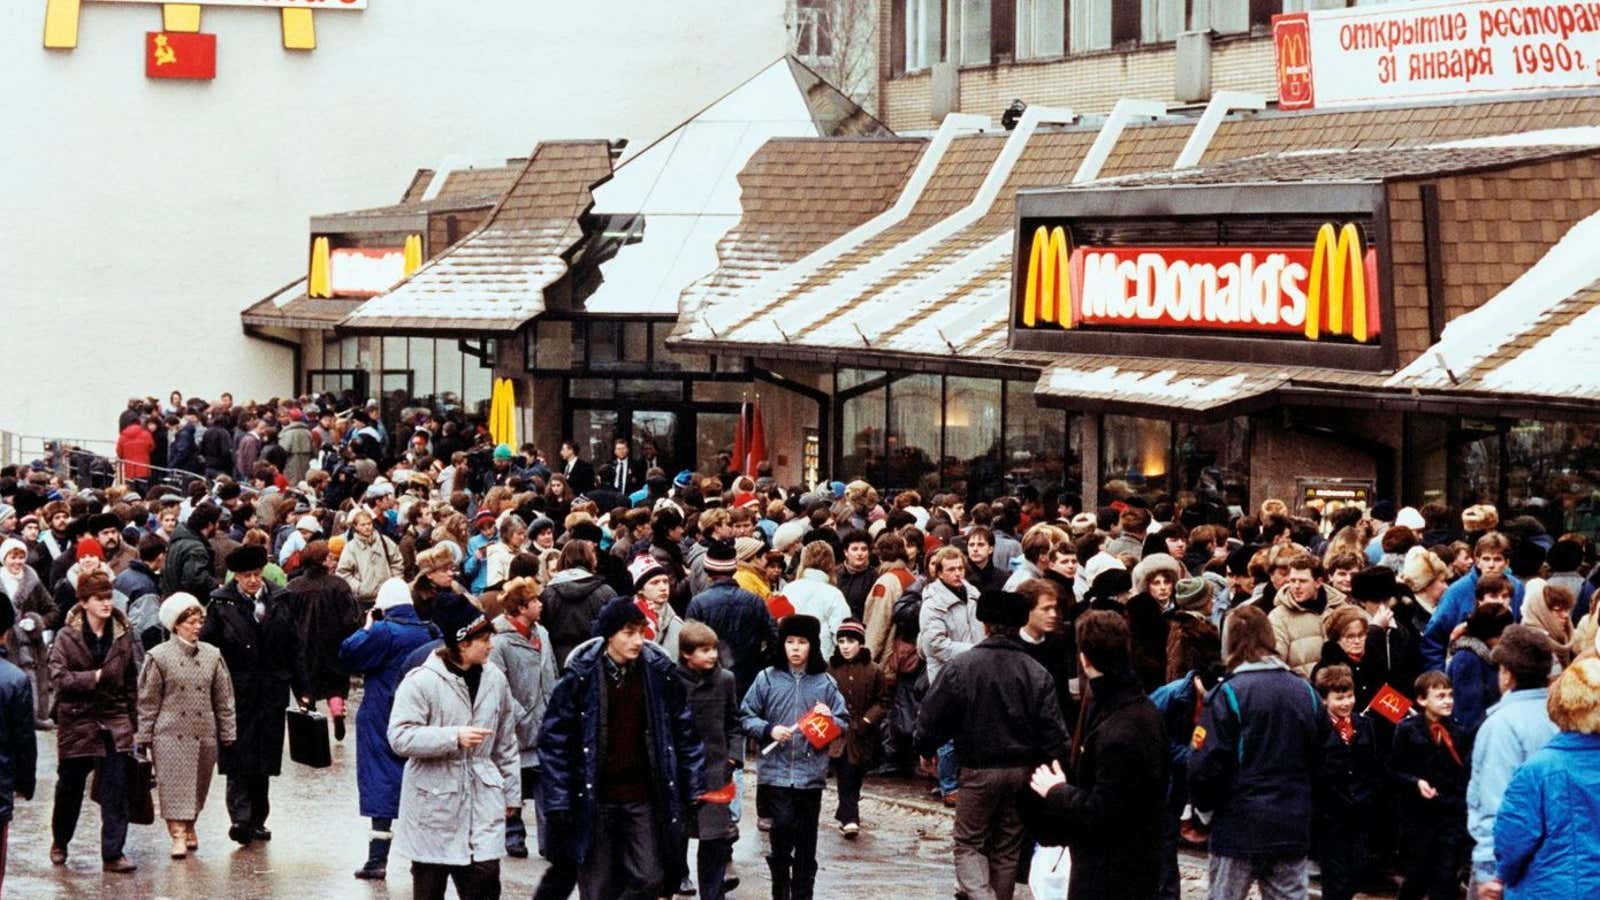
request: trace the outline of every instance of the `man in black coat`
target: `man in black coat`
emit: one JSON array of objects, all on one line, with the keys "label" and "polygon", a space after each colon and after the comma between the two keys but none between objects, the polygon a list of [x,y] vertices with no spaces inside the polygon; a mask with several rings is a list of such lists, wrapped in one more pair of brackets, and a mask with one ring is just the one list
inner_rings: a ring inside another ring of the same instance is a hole
[{"label": "man in black coat", "polygon": [[647,467],[643,462],[631,458],[629,441],[624,438],[619,438],[614,441],[613,460],[605,466],[600,478],[601,486],[626,496],[633,493],[643,486]]},{"label": "man in black coat", "polygon": [[229,554],[225,562],[234,579],[212,593],[200,639],[217,647],[228,667],[233,687],[238,737],[233,746],[221,748],[218,770],[227,777],[226,800],[231,822],[229,837],[241,844],[272,838],[265,824],[270,810],[269,777],[280,774],[285,730],[285,716],[292,694],[309,706],[309,689],[299,648],[298,627],[287,591],[266,583],[261,574],[267,562],[266,549],[258,546],[241,546]]},{"label": "man in black coat", "polygon": [[563,441],[560,447],[559,454],[562,461],[560,470],[565,476],[573,495],[581,495],[593,489],[597,485],[594,467],[578,455],[576,442],[569,438]]},{"label": "man in black coat", "polygon": [[1162,869],[1163,814],[1167,777],[1167,743],[1160,714],[1142,690],[1130,664],[1130,633],[1125,619],[1114,611],[1095,611],[1084,614],[1077,623],[1078,664],[1089,679],[1090,699],[1070,784],[1058,762],[1037,768],[1032,777],[1031,788],[1044,799],[1041,820],[1047,824],[1040,839],[1060,838],[1071,848],[1070,900],[1118,898],[1145,900],[1156,896]]},{"label": "man in black coat", "polygon": [[1031,602],[1018,593],[991,590],[978,596],[976,615],[989,636],[945,665],[923,703],[917,719],[914,740],[918,754],[930,760],[941,746],[952,739],[962,767],[953,834],[958,890],[969,897],[1012,897],[1024,834],[1017,803],[1035,766],[1066,754],[1067,734],[1050,674],[1032,658],[1016,633],[1027,624]]}]

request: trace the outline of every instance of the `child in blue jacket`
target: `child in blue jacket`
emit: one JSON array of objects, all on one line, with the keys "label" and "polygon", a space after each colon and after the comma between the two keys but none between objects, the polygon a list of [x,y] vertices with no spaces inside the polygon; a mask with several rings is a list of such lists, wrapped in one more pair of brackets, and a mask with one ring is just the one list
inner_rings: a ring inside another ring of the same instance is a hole
[{"label": "child in blue jacket", "polygon": [[761,670],[745,697],[741,709],[743,732],[769,744],[758,763],[758,783],[769,798],[772,826],[770,833],[771,854],[768,858],[774,896],[785,896],[795,900],[811,900],[816,870],[815,854],[822,796],[829,759],[827,748],[816,749],[796,727],[803,717],[813,712],[830,717],[841,730],[849,726],[846,702],[829,673],[820,647],[821,627],[817,618],[798,614],[785,617],[778,626],[785,659],[783,664]]}]

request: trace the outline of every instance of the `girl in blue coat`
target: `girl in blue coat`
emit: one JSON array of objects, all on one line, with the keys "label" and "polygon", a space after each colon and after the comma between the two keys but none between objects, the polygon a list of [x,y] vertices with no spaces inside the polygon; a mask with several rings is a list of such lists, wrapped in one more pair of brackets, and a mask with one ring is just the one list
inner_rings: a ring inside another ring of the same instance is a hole
[{"label": "girl in blue coat", "polygon": [[821,627],[817,618],[798,614],[785,617],[778,625],[785,661],[759,673],[742,703],[743,732],[769,744],[758,765],[758,784],[769,795],[772,824],[770,836],[772,854],[768,858],[774,897],[811,900],[816,870],[815,854],[822,796],[829,759],[827,748],[817,749],[796,727],[803,717],[813,712],[831,717],[841,731],[849,726],[847,704],[829,673],[820,647]]},{"label": "girl in blue coat", "polygon": [[384,879],[392,837],[391,824],[398,815],[404,760],[392,752],[386,735],[396,689],[407,670],[405,662],[412,651],[438,637],[435,627],[419,619],[412,604],[411,588],[398,577],[384,581],[362,628],[343,640],[338,656],[345,671],[364,675],[364,696],[357,713],[357,771],[361,815],[372,820],[368,861],[354,873],[357,879]]}]

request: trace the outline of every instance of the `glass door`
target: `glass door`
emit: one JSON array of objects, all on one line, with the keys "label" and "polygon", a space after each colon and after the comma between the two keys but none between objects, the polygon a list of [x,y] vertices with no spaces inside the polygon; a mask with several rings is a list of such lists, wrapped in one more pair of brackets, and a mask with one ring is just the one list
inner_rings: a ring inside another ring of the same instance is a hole
[{"label": "glass door", "polygon": [[630,429],[634,455],[651,465],[660,467],[670,476],[676,472],[675,461],[688,457],[678,445],[680,437],[679,418],[678,413],[662,410],[633,410],[630,419]]}]

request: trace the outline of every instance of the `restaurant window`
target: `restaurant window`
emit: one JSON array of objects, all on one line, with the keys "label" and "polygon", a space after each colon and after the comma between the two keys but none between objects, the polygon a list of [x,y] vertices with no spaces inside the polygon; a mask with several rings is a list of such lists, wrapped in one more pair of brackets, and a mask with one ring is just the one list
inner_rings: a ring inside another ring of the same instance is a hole
[{"label": "restaurant window", "polygon": [[1065,53],[1065,0],[1017,0],[1016,21],[1017,30],[1016,45],[1016,58],[1020,60],[1059,57]]},{"label": "restaurant window", "polygon": [[553,370],[568,371],[583,361],[583,346],[574,340],[574,323],[570,321],[541,319],[534,322],[528,329],[528,368],[535,370]]},{"label": "restaurant window", "polygon": [[941,376],[929,374],[915,374],[906,376],[889,384],[889,429],[885,446],[886,486],[890,488],[916,488],[925,492],[935,481],[940,448],[939,416],[935,412],[941,409]]},{"label": "restaurant window", "polygon": [[[960,0],[960,28],[961,32],[960,61],[961,65],[988,65],[991,61],[991,0]],[[997,0],[1003,3],[1011,0]]]},{"label": "restaurant window", "polygon": [[436,380],[435,373],[434,340],[430,338],[407,338],[407,360],[413,374],[412,389],[415,397],[431,397],[435,392]]},{"label": "restaurant window", "polygon": [[1175,449],[1176,479],[1179,492],[1185,494],[1186,505],[1199,504],[1216,524],[1226,522],[1230,511],[1240,515],[1249,505],[1248,492],[1250,425],[1247,417],[1234,417],[1218,422],[1179,425]]},{"label": "restaurant window", "polygon": [[944,447],[939,476],[941,488],[969,496],[987,485],[998,485],[1001,480],[1001,441],[1002,381],[948,375],[945,386],[944,415]]},{"label": "restaurant window", "polygon": [[460,405],[464,382],[464,364],[466,357],[461,352],[455,340],[439,340],[434,342],[436,373],[435,407],[450,408]]},{"label": "restaurant window", "polygon": [[845,399],[841,404],[841,471],[834,476],[845,481],[860,477],[876,484],[883,484],[883,467],[885,440],[884,431],[887,396],[887,390],[881,387],[866,393]]},{"label": "restaurant window", "polygon": [[704,474],[718,474],[729,470],[732,456],[735,432],[739,418],[738,413],[717,413],[699,412],[696,416],[696,430],[698,471]]},{"label": "restaurant window", "polygon": [[380,369],[388,371],[409,369],[407,349],[407,338],[401,337],[382,337],[381,344]]},{"label": "restaurant window", "polygon": [[1029,484],[1041,489],[1056,485],[1065,485],[1075,493],[1081,484],[1081,468],[1078,464],[1077,429],[1073,429],[1069,446],[1069,421],[1079,421],[1081,417],[1070,419],[1064,410],[1038,407],[1033,391],[1033,381],[1007,381],[1005,385],[1005,426],[1003,472],[1008,485]]},{"label": "restaurant window", "polygon": [[943,38],[942,0],[904,0],[906,7],[905,25],[906,71],[926,70],[941,59],[941,45]]},{"label": "restaurant window", "polygon": [[1506,436],[1506,487],[1505,508],[1537,517],[1554,537],[1567,532],[1578,532],[1593,538],[1600,530],[1600,500],[1596,500],[1596,490],[1600,488],[1600,425],[1563,423],[1550,421],[1519,421],[1512,426]]},{"label": "restaurant window", "polygon": [[[494,373],[492,366],[486,367],[477,359],[469,355],[464,357],[464,371],[462,395],[462,406],[471,413],[486,413],[493,387]],[[516,399],[519,406],[530,405],[531,399],[518,390]]]},{"label": "restaurant window", "polygon": [[1151,500],[1170,491],[1172,436],[1171,423],[1165,420],[1109,414],[1102,418],[1100,478],[1101,476],[1101,504],[1137,494]]},{"label": "restaurant window", "polygon": [[683,390],[683,381],[668,379],[620,379],[616,381],[615,394],[618,399],[630,399],[678,402],[682,400]]},{"label": "restaurant window", "polygon": [[1499,424],[1491,420],[1463,420],[1452,442],[1452,468],[1455,474],[1451,491],[1463,507],[1481,502],[1500,504],[1503,441]]}]

